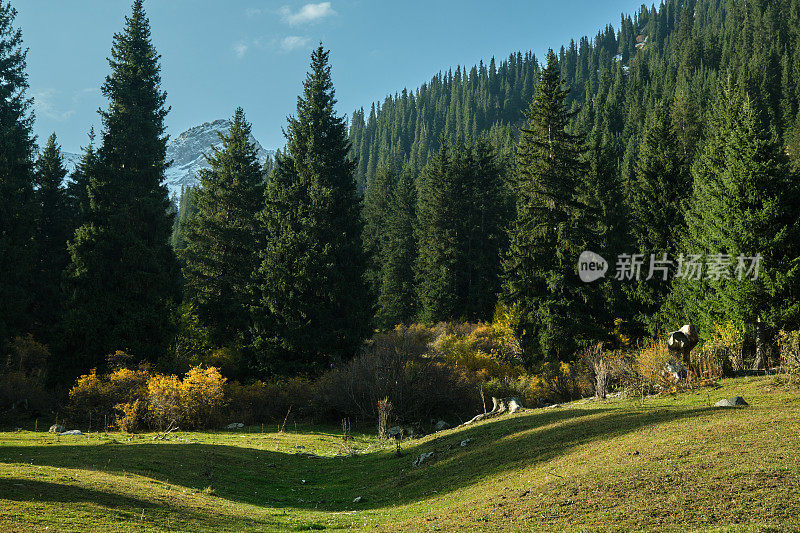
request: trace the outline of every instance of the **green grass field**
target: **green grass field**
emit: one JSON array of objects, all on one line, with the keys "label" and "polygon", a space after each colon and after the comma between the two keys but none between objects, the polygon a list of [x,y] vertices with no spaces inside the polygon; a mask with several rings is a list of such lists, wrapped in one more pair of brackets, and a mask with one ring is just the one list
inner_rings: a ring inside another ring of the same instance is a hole
[{"label": "green grass field", "polygon": [[[285,531],[365,529],[383,531],[800,531],[800,390],[780,385],[772,377],[723,380],[722,387],[640,400],[579,401],[558,408],[533,410],[403,443],[401,457],[396,456],[394,446],[358,432],[350,442],[358,455],[340,456],[341,434],[333,428],[293,427],[284,433],[259,427],[231,432],[177,433],[171,442],[153,441],[152,436],[115,433],[62,437],[30,431],[0,433],[0,531]],[[710,407],[716,400],[738,394],[749,400],[751,407],[723,410]],[[416,454],[436,450],[436,459],[416,469],[411,464]]]}]

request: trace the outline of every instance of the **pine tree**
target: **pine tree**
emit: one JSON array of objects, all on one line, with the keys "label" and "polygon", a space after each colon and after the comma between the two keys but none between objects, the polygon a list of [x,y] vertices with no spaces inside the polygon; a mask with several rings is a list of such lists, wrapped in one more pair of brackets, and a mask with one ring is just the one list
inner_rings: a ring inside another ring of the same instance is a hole
[{"label": "pine tree", "polygon": [[486,320],[492,316],[498,287],[499,253],[503,241],[502,228],[505,222],[501,170],[498,165],[491,147],[483,138],[475,146],[462,144],[452,147],[443,142],[439,151],[426,166],[421,177],[417,231],[419,250],[416,272],[420,319],[427,322],[457,319]]},{"label": "pine tree", "polygon": [[114,36],[110,65],[112,71],[101,88],[109,101],[108,111],[101,111],[103,126],[100,145],[88,179],[88,211],[70,246],[68,326],[70,350],[76,357],[73,370],[90,368],[102,362],[105,355],[119,349],[126,350],[140,360],[154,361],[165,355],[172,333],[170,321],[171,309],[179,295],[179,272],[174,254],[168,243],[173,220],[167,214],[171,205],[163,183],[167,139],[164,133],[165,101],[166,95],[161,89],[159,58],[151,42],[150,28],[140,0],[135,0],[123,32]]},{"label": "pine tree", "polygon": [[29,109],[31,102],[26,95],[28,84],[26,69],[26,51],[23,47],[21,31],[13,26],[17,11],[10,4],[0,0],[0,273],[0,348],[10,337],[30,331],[30,297],[29,274],[33,265],[34,257],[31,243],[35,222],[33,175],[33,162],[34,144],[32,131],[33,119]]},{"label": "pine tree", "polygon": [[373,181],[367,185],[364,197],[363,216],[364,221],[363,246],[369,262],[366,275],[373,297],[375,300],[380,292],[382,263],[385,248],[390,194],[396,178],[390,168],[385,166],[378,170]]},{"label": "pine tree", "polygon": [[63,303],[61,288],[62,275],[68,261],[67,242],[72,235],[72,219],[66,189],[63,183],[67,173],[64,165],[60,148],[56,142],[56,137],[53,133],[49,138],[36,163],[35,172],[37,186],[35,193],[38,215],[35,236],[34,236],[37,260],[37,266],[34,277],[35,286],[32,292],[34,297],[33,308],[39,338],[50,341],[59,319]]},{"label": "pine tree", "polygon": [[458,295],[458,264],[462,259],[459,248],[457,220],[462,214],[456,204],[459,197],[459,176],[453,172],[453,152],[448,144],[443,141],[437,154],[430,159],[422,172],[418,202],[418,218],[417,231],[418,253],[415,271],[417,299],[419,303],[418,317],[422,322],[431,323],[446,320],[461,318],[461,310]]},{"label": "pine tree", "polygon": [[363,225],[354,176],[355,162],[348,158],[350,147],[347,136],[346,121],[334,113],[335,98],[327,52],[321,45],[312,53],[310,70],[303,84],[303,94],[298,98],[297,115],[288,119],[286,152],[277,154],[275,166],[267,187],[266,204],[261,216],[266,231],[259,270],[261,300],[255,311],[254,341],[264,369],[282,372],[318,370],[326,365],[354,356],[369,330],[371,314],[368,289],[364,279],[366,260],[361,241]]},{"label": "pine tree", "polygon": [[[796,177],[790,172],[786,156],[765,126],[754,102],[741,88],[736,88],[725,85],[710,117],[708,138],[699,158],[693,167],[694,191],[687,215],[686,254],[700,254],[708,264],[720,266],[716,269],[706,268],[701,281],[686,279],[679,294],[688,295],[684,308],[696,322],[709,329],[715,325],[732,322],[752,335],[758,350],[756,364],[763,362],[763,349],[769,333],[796,323],[798,316],[798,277],[800,265],[800,240],[796,220],[799,209]],[[752,264],[749,259],[739,263],[739,256],[751,257],[761,255],[757,279],[747,271]]]},{"label": "pine tree", "polygon": [[583,161],[584,147],[580,138],[566,132],[569,116],[565,103],[568,89],[563,88],[555,54],[550,50],[532,103],[526,115],[528,123],[520,138],[513,181],[517,194],[517,214],[510,230],[510,243],[504,266],[504,301],[517,309],[522,343],[530,362],[570,356],[576,347],[597,337],[596,326],[593,322],[594,287],[580,282],[575,265],[581,252],[597,244],[595,215],[588,206],[586,179],[587,169]]},{"label": "pine tree", "polygon": [[389,201],[386,225],[386,244],[382,258],[380,291],[376,316],[376,321],[379,328],[388,329],[398,324],[407,324],[413,319],[416,313],[414,286],[414,265],[417,253],[415,237],[416,217],[416,186],[410,172],[406,171],[392,190]]},{"label": "pine tree", "polygon": [[67,186],[67,195],[69,199],[72,224],[73,229],[80,227],[87,219],[89,208],[89,183],[90,177],[97,174],[96,168],[97,162],[97,152],[94,145],[95,141],[95,135],[93,127],[89,134],[89,145],[83,149],[83,155],[70,176],[70,180]]},{"label": "pine tree", "polygon": [[468,202],[462,219],[465,225],[466,245],[464,266],[465,270],[465,283],[464,316],[471,320],[489,320],[493,315],[500,287],[501,252],[506,246],[506,227],[509,217],[509,196],[503,180],[503,168],[487,138],[483,136],[476,141],[468,171],[468,178],[464,183],[463,196]]},{"label": "pine tree", "polygon": [[[635,177],[631,188],[629,201],[631,216],[631,234],[636,243],[636,250],[644,256],[644,265],[655,265],[654,261],[662,261],[667,253],[667,260],[674,261],[679,250],[679,240],[683,230],[683,215],[685,202],[691,195],[691,182],[685,171],[681,150],[665,106],[660,102],[652,110],[646,121],[644,136],[635,165]],[[649,268],[644,268],[639,283],[631,283],[632,295],[638,315],[637,322],[649,329],[651,334],[657,334],[657,321],[652,317],[661,307],[670,290],[670,283],[664,280],[661,272],[654,270],[651,278]]]},{"label": "pine tree", "polygon": [[181,251],[185,249],[187,245],[187,237],[189,222],[197,211],[197,198],[199,190],[199,186],[195,185],[191,185],[187,187],[182,187],[182,193],[178,201],[177,211],[174,220],[172,234],[170,240],[170,244],[179,256],[179,261],[182,261],[182,265],[186,262],[182,260]]},{"label": "pine tree", "polygon": [[196,211],[188,221],[187,244],[182,256],[185,260],[186,299],[195,305],[200,320],[210,329],[212,342],[222,347],[236,343],[243,344],[250,327],[250,309],[256,302],[252,279],[258,264],[259,232],[256,217],[264,202],[262,177],[255,144],[249,141],[251,129],[245,118],[244,110],[237,108],[228,133],[220,136],[221,146],[212,148],[212,153],[206,156],[211,168],[200,171],[200,185],[195,196]]}]

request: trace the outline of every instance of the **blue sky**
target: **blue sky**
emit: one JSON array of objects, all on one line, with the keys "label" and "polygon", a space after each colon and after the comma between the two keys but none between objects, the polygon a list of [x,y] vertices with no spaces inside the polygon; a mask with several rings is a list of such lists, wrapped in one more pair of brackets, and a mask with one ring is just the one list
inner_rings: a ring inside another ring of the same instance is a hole
[{"label": "blue sky", "polygon": [[[145,0],[145,7],[151,22],[154,43],[162,57],[162,77],[172,111],[167,118],[168,133],[173,136],[201,122],[230,117],[237,106],[242,106],[253,125],[253,133],[266,149],[284,146],[282,131],[286,116],[293,113],[309,61],[309,52],[320,40],[330,49],[339,113],[350,115],[353,110],[406,88],[415,88],[437,72],[460,64],[471,66],[481,59],[504,58],[511,52],[532,50],[541,58],[548,47],[556,48],[586,34],[592,36],[609,22],[618,27],[620,13],[633,13],[642,0],[480,1],[403,1],[332,0],[328,2],[299,2],[287,0]],[[129,0],[10,0],[19,12],[17,22],[29,51],[28,69],[37,118],[35,130],[41,142],[55,130],[65,151],[77,152],[85,144],[90,126],[100,129],[96,110],[106,104],[99,89],[107,73],[112,34],[120,30],[130,7]]]}]

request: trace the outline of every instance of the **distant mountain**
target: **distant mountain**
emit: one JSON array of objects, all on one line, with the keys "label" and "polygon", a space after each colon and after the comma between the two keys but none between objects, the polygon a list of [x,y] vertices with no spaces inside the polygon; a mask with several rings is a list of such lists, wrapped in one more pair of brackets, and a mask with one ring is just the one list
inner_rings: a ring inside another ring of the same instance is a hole
[{"label": "distant mountain", "polygon": [[71,173],[79,163],[82,156],[82,154],[73,153],[69,152],[61,152],[64,160],[65,168]]},{"label": "distant mountain", "polygon": [[[172,165],[165,171],[165,182],[170,192],[170,196],[180,196],[182,188],[198,184],[198,173],[201,169],[210,168],[203,154],[210,153],[212,146],[219,146],[221,142],[219,138],[219,133],[226,133],[230,126],[230,122],[224,118],[211,122],[207,122],[189,129],[169,141],[167,148],[167,160],[173,160]],[[251,134],[250,141],[254,143],[258,152],[259,161],[262,165],[269,156],[274,156],[275,150],[265,150]],[[81,154],[63,152],[66,168],[71,172],[80,160]]]},{"label": "distant mountain", "polygon": [[[188,129],[170,141],[167,147],[167,160],[173,160],[172,164],[165,173],[166,183],[172,195],[180,196],[182,187],[198,184],[197,176],[199,169],[210,168],[203,154],[210,152],[212,146],[220,145],[219,133],[227,133],[231,123],[225,118],[211,122],[207,122],[195,127]],[[275,150],[265,150],[256,139],[251,135],[249,140],[256,146],[260,163],[264,163],[268,156],[274,156]]]}]

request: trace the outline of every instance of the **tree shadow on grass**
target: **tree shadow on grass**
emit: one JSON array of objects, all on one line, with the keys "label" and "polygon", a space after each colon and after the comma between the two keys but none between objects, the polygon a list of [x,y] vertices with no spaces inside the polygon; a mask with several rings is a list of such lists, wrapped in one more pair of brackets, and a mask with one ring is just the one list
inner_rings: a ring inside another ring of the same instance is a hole
[{"label": "tree shadow on grass", "polygon": [[[352,457],[324,457],[307,454],[294,454],[224,445],[153,443],[86,446],[0,446],[0,462],[29,464],[133,474],[200,490],[211,486],[215,495],[230,500],[263,506],[334,511],[376,509],[423,500],[432,493],[442,494],[466,487],[488,477],[549,461],[591,442],[611,439],[655,425],[670,423],[709,412],[709,408],[648,410],[617,408],[566,408],[546,411],[540,410],[479,424],[462,431],[445,433],[432,439],[405,442],[401,458],[388,450]],[[411,463],[415,455],[435,451],[434,457],[422,467],[413,468]],[[464,448],[459,444],[468,437],[471,441]]]},{"label": "tree shadow on grass", "polygon": [[[65,484],[22,478],[0,478],[0,501],[43,503],[86,505],[85,512],[103,512],[113,516],[115,522],[130,526],[135,523],[142,524],[142,520],[162,527],[170,523],[176,527],[189,527],[193,525],[202,525],[203,529],[220,530],[235,530],[244,524],[261,528],[286,526],[274,520],[258,519],[212,514],[185,506],[146,500],[114,492]],[[28,519],[36,517],[27,516]]]}]

